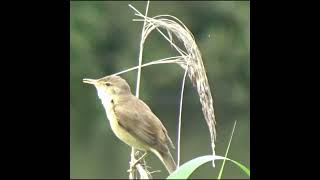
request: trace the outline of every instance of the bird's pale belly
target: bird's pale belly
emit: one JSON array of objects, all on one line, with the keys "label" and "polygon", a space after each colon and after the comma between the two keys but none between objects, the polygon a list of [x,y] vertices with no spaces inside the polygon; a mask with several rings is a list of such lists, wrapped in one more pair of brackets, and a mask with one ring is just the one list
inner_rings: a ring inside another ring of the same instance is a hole
[{"label": "bird's pale belly", "polygon": [[116,136],[121,140],[130,146],[131,146],[137,149],[143,150],[147,150],[149,149],[147,145],[141,141],[134,137],[127,131],[122,127],[119,124],[116,116],[113,111],[114,110],[110,110],[107,112],[107,116],[109,120],[111,128]]}]

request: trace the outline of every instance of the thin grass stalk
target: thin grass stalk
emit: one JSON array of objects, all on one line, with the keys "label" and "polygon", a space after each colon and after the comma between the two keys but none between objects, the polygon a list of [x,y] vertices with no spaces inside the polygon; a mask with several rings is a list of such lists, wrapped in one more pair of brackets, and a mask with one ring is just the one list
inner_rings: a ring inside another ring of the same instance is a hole
[{"label": "thin grass stalk", "polygon": [[[181,56],[174,56],[176,57],[171,57],[163,59],[158,60],[143,64],[142,66],[141,64],[141,67],[146,67],[151,65],[162,64],[182,64],[186,63],[182,60]],[[136,67],[129,68],[119,72],[112,74],[113,75],[118,75],[138,69],[140,66],[134,66]]]},{"label": "thin grass stalk", "polygon": [[[141,69],[142,61],[143,47],[144,43],[143,38],[143,33],[144,35],[146,21],[145,20],[143,26],[142,30],[142,34],[140,44],[139,60],[139,64],[137,76],[136,93],[136,97],[139,98],[140,81],[141,77]],[[136,161],[135,156],[135,148],[132,147],[131,156],[131,163],[135,163],[133,162]],[[144,169],[144,168],[140,167],[142,168],[139,167],[138,172],[140,172],[140,176],[141,175],[147,174]],[[129,176],[130,179],[134,179],[132,178],[134,177],[136,172],[135,169],[132,171],[130,171]],[[148,12],[149,6],[149,2],[151,1],[147,1],[146,12],[145,10],[145,15],[146,17]],[[142,166],[139,163],[135,166]],[[148,177],[147,175],[146,177]]]},{"label": "thin grass stalk", "polygon": [[[226,152],[224,157],[227,158],[228,153],[232,140],[232,139],[236,125],[237,121],[235,121],[232,131],[230,139],[227,147]],[[226,159],[224,159],[220,170],[219,173],[218,178],[216,179],[221,179],[225,163]]]},{"label": "thin grass stalk", "polygon": [[188,71],[188,69],[189,65],[185,71],[182,83],[181,93],[180,100],[179,118],[178,127],[178,131],[177,148],[177,168],[179,168],[180,164],[180,158],[181,150],[180,152],[181,132],[181,119],[182,113],[183,99],[185,83],[186,78]]}]

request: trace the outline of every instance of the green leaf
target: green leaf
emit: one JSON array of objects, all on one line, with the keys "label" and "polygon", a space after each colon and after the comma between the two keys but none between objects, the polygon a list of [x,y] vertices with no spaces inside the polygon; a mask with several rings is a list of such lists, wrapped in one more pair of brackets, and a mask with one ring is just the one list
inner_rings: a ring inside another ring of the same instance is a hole
[{"label": "green leaf", "polygon": [[205,156],[198,157],[187,162],[181,166],[166,178],[169,179],[186,179],[198,168],[202,165],[210,161],[215,160],[228,160],[232,162],[237,165],[241,169],[249,176],[250,176],[250,170],[246,167],[240,163],[231,159],[220,156],[207,155]]}]

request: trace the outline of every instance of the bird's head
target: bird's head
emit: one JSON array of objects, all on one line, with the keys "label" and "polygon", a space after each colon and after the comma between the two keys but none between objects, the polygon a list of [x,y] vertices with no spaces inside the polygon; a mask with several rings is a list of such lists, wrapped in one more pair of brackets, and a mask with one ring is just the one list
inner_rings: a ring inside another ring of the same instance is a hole
[{"label": "bird's head", "polygon": [[128,84],[124,79],[119,76],[108,76],[98,79],[83,79],[83,82],[86,83],[94,85],[96,88],[100,99],[109,98],[119,97],[131,94],[130,86]]}]

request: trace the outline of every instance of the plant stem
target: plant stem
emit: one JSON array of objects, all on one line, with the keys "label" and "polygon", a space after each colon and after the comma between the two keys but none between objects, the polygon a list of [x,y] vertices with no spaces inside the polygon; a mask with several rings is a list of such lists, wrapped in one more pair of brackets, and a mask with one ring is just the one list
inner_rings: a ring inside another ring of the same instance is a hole
[{"label": "plant stem", "polygon": [[[146,21],[146,17],[144,23],[143,25],[141,39],[140,43],[139,60],[139,65],[137,77],[136,92],[136,97],[139,98],[140,81],[141,77],[141,70],[142,60],[143,48],[144,42],[143,38],[145,31]],[[148,11],[149,7],[149,2],[151,1],[147,1],[146,11],[145,12],[145,16],[147,16]]]},{"label": "plant stem", "polygon": [[179,167],[180,163],[180,143],[181,137],[180,139],[181,135],[181,119],[182,113],[183,99],[184,89],[186,76],[188,72],[188,67],[190,66],[187,66],[187,67],[184,74],[182,85],[180,101],[179,117],[178,128],[178,132],[177,149],[177,168]]},{"label": "plant stem", "polygon": [[[143,36],[144,34],[146,21],[144,21],[141,38],[140,45],[139,60],[139,64],[137,77],[136,92],[136,97],[139,98],[139,91],[141,75],[142,56],[143,52],[143,43],[144,45]],[[135,150],[132,146],[131,157],[131,162],[133,163],[135,160]],[[133,179],[135,171],[131,171],[128,178]],[[147,16],[149,5],[150,0],[149,2],[148,0],[145,13],[145,16]]]},{"label": "plant stem", "polygon": [[[176,57],[172,57],[158,60],[147,63],[144,64],[140,66],[136,66],[119,72],[112,74],[113,75],[118,75],[134,70],[138,69],[140,67],[144,67],[152,65],[160,64],[164,64],[179,63],[186,63],[182,60],[182,56],[174,56]],[[173,59],[174,60],[169,60],[169,59]]]}]

